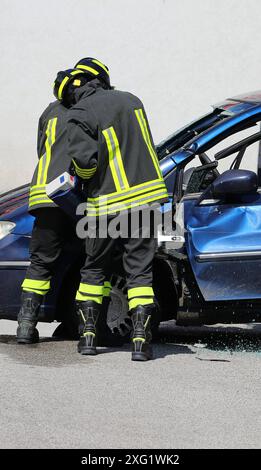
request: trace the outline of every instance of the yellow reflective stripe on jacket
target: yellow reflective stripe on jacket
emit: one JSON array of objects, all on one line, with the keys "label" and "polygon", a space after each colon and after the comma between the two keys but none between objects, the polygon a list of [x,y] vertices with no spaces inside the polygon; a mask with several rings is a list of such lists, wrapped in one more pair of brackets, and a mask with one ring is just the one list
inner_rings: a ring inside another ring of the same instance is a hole
[{"label": "yellow reflective stripe on jacket", "polygon": [[29,208],[36,205],[41,204],[54,204],[54,202],[50,199],[48,197],[44,197],[42,198],[40,197],[36,199],[30,199],[29,204]]},{"label": "yellow reflective stripe on jacket", "polygon": [[99,204],[95,205],[91,203],[87,202],[87,209],[90,210],[94,209],[98,209],[98,208],[102,210],[106,208],[125,206],[127,204],[134,203],[137,201],[143,201],[144,204],[148,200],[150,200],[150,198],[155,196],[162,195],[162,199],[166,194],[166,191],[164,187],[160,188],[158,188],[154,191],[152,192],[150,191],[144,194],[136,195],[132,198],[128,198],[124,201],[125,200],[114,202],[114,201],[108,204],[99,205]]},{"label": "yellow reflective stripe on jacket", "polygon": [[148,125],[142,109],[138,110],[138,112],[139,116],[140,115],[143,126],[145,132],[147,145],[151,154],[152,159],[155,166],[155,168],[159,177],[162,177],[161,169],[160,168],[157,154],[156,154],[153,143],[152,143],[148,128]]},{"label": "yellow reflective stripe on jacket", "polygon": [[41,183],[45,184],[47,180],[47,176],[48,170],[50,164],[51,158],[51,148],[55,141],[56,131],[57,118],[55,118],[51,120],[49,132],[49,137],[46,142],[46,154],[47,160],[46,158],[46,163],[43,174],[43,182]]},{"label": "yellow reflective stripe on jacket", "polygon": [[43,191],[38,191],[31,194],[30,192],[30,199],[32,199],[36,197],[42,196],[45,197],[45,196],[47,197],[45,190]]},{"label": "yellow reflective stripe on jacket", "polygon": [[37,185],[32,185],[30,188],[30,192],[33,192],[37,190],[44,190],[46,185],[44,184],[35,184]]},{"label": "yellow reflective stripe on jacket", "polygon": [[156,187],[151,190],[147,190],[147,192],[143,192],[133,193],[132,197],[128,196],[125,200],[117,201],[108,201],[107,203],[103,200],[100,204],[98,199],[95,204],[88,199],[87,203],[87,207],[88,215],[90,215],[98,212],[103,214],[105,213],[109,213],[121,210],[125,210],[128,208],[135,207],[138,205],[145,205],[153,201],[159,200],[168,199],[168,194],[165,185],[160,186]]},{"label": "yellow reflective stripe on jacket", "polygon": [[36,205],[41,204],[54,204],[52,200],[47,196],[45,188],[47,188],[46,187],[45,183],[44,185],[35,185],[30,188],[29,203],[29,208]]},{"label": "yellow reflective stripe on jacket", "polygon": [[33,201],[37,199],[45,199],[51,202],[53,201],[45,194],[47,193],[36,193],[30,196],[30,201]]},{"label": "yellow reflective stripe on jacket", "polygon": [[80,167],[79,166],[74,159],[72,160],[75,168],[76,173],[80,178],[85,179],[90,179],[95,173],[97,169],[97,166],[94,167],[89,169],[84,169]]},{"label": "yellow reflective stripe on jacket", "polygon": [[135,114],[139,124],[144,140],[147,146],[153,162],[154,166],[159,178],[162,178],[162,174],[160,168],[157,155],[156,154],[152,143],[150,137],[146,120],[142,109],[135,109]]},{"label": "yellow reflective stripe on jacket", "polygon": [[78,169],[75,169],[77,175],[82,179],[90,179],[93,175],[94,177],[95,171],[96,173],[96,169],[95,167],[92,171],[87,173],[82,171]]},{"label": "yellow reflective stripe on jacket", "polygon": [[156,202],[163,199],[169,195],[165,191],[161,193],[158,193],[157,191],[156,195],[152,195],[142,199],[142,200],[138,199],[137,201],[133,201],[133,200],[127,202],[123,205],[119,206],[118,204],[114,204],[98,209],[100,208],[96,208],[90,207],[87,203],[87,215],[90,216],[100,216],[110,214],[114,214],[115,212],[130,209],[155,202]]},{"label": "yellow reflective stripe on jacket", "polygon": [[50,200],[44,199],[40,199],[33,202],[30,202],[29,204],[29,208],[30,208],[36,205],[43,204],[51,203],[54,204],[52,200],[48,199]]},{"label": "yellow reflective stripe on jacket", "polygon": [[42,174],[43,162],[44,160],[45,162],[46,154],[45,154],[39,159],[38,168],[37,183],[40,184]]},{"label": "yellow reflective stripe on jacket", "polygon": [[109,156],[109,163],[113,178],[115,186],[117,191],[120,191],[129,188],[129,184],[127,178],[124,168],[120,149],[118,139],[114,129],[112,125],[111,127],[102,131],[105,138],[108,150]]},{"label": "yellow reflective stripe on jacket", "polygon": [[57,122],[57,117],[49,120],[47,127],[46,134],[45,148],[46,150],[45,154],[41,157],[39,163],[37,181],[37,185],[41,185],[46,184],[48,169],[50,164],[51,158],[51,148],[55,141],[56,126]]},{"label": "yellow reflective stripe on jacket", "polygon": [[88,202],[93,206],[97,207],[101,207],[109,205],[113,203],[120,202],[128,202],[132,200],[136,196],[143,196],[154,193],[154,191],[159,190],[165,190],[167,196],[167,190],[165,184],[163,180],[157,180],[148,183],[144,183],[144,184],[131,187],[129,191],[122,191],[118,193],[112,193],[105,196],[100,196],[96,198],[88,198]]},{"label": "yellow reflective stripe on jacket", "polygon": [[88,200],[93,201],[107,199],[109,200],[119,196],[119,194],[128,194],[132,192],[134,190],[144,189],[148,187],[149,186],[153,186],[156,184],[165,184],[162,178],[161,179],[157,179],[149,181],[144,182],[130,187],[129,190],[122,190],[124,191],[110,193],[106,195],[99,196],[95,198],[88,198]]},{"label": "yellow reflective stripe on jacket", "polygon": [[31,186],[30,191],[30,196],[35,194],[38,193],[45,193],[45,189],[46,185],[44,184],[40,185],[35,185]]}]

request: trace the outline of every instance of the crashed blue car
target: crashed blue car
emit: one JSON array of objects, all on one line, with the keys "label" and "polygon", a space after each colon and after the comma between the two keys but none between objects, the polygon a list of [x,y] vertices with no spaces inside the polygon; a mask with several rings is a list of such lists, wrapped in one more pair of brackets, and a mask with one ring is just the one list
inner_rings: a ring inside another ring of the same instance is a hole
[{"label": "crashed blue car", "polygon": [[[175,216],[173,220],[173,232],[159,237],[158,248],[154,263],[154,288],[159,306],[159,315],[155,322],[154,328],[162,321],[173,319],[180,325],[194,325],[259,321],[261,314],[261,197],[260,147],[261,91],[228,99],[214,106],[211,112],[179,130],[157,146],[158,159],[167,185],[170,201],[162,210],[175,212],[178,207],[183,209],[183,234],[175,235]],[[33,219],[27,212],[29,184],[0,195],[0,318],[16,320],[20,301],[20,286],[29,262],[29,248]],[[66,246],[56,275],[52,282],[53,289],[47,296],[41,312],[41,320],[49,322],[55,321],[62,322],[55,334],[74,337],[76,333],[76,322],[73,305],[75,292],[79,281],[79,271],[84,259],[83,246],[80,242],[74,246]],[[124,334],[128,328],[126,289],[119,258],[115,263],[112,279],[113,288],[108,320],[110,326]]]}]

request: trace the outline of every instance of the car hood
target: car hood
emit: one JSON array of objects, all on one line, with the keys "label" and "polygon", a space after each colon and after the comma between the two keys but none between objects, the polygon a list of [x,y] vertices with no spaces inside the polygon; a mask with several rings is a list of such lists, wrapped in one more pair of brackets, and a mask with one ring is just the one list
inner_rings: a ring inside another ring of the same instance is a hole
[{"label": "car hood", "polygon": [[8,214],[10,218],[10,214],[23,206],[27,205],[28,201],[29,189],[29,184],[20,187],[9,191],[0,195],[0,217],[4,219]]}]

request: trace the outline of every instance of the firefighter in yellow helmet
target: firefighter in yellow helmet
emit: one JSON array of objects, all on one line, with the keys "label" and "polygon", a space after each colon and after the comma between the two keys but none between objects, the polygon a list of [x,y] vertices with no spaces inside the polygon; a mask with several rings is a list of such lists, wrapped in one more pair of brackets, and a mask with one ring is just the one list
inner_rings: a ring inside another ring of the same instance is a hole
[{"label": "firefighter in yellow helmet", "polygon": [[[50,104],[40,117],[38,130],[37,151],[39,160],[32,179],[29,198],[29,211],[35,218],[30,249],[30,258],[31,262],[22,285],[22,298],[20,311],[18,315],[17,342],[21,344],[29,344],[38,342],[39,336],[36,326],[39,314],[40,307],[51,286],[51,279],[54,273],[65,242],[77,243],[74,222],[46,195],[46,185],[65,171],[69,171],[71,164],[71,159],[67,154],[67,139],[66,134],[67,114],[74,101],[74,92],[79,86],[88,81],[89,77],[83,69],[69,69],[58,73],[54,83],[54,94],[57,100]],[[119,345],[123,343],[112,334],[106,322],[105,311],[100,320],[100,332],[99,345]],[[105,302],[111,292],[107,281],[104,290]]]},{"label": "firefighter in yellow helmet", "polygon": [[[139,98],[129,93],[115,90],[110,85],[109,72],[107,66],[92,58],[84,58],[75,65],[76,70],[85,70],[89,75],[89,81],[75,91],[75,105],[68,111],[68,145],[67,152],[75,167],[76,174],[88,184],[87,212],[89,219],[96,218],[98,222],[104,217],[113,218],[117,215],[129,214],[132,209],[142,208],[155,202],[162,203],[169,199],[159,165],[149,125],[143,105]],[[122,249],[124,267],[127,281],[129,309],[133,324],[132,345],[132,360],[143,361],[152,358],[150,321],[155,312],[154,292],[152,286],[152,264],[156,246],[154,233],[147,238],[142,237],[142,224],[140,224],[138,237],[130,236],[115,239],[108,235],[104,238],[99,238],[98,232],[96,239],[86,238],[86,262],[81,271],[81,281],[76,298],[77,309],[82,327],[82,333],[78,348],[80,354],[92,355],[96,354],[98,323],[103,297],[103,286],[108,270],[113,271],[113,251],[116,245]]]}]

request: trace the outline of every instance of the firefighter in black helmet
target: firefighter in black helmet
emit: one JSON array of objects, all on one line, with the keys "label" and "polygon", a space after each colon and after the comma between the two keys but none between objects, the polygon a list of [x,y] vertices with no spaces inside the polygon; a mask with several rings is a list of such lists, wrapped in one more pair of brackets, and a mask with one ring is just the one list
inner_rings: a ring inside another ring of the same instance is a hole
[{"label": "firefighter in black helmet", "polygon": [[[75,65],[76,70],[85,70],[89,75],[90,81],[76,90],[75,95],[76,104],[68,111],[68,156],[72,159],[77,175],[88,183],[87,212],[89,219],[94,218],[99,221],[103,217],[114,218],[117,214],[128,215],[131,209],[143,208],[155,202],[162,203],[169,199],[159,165],[145,111],[142,103],[137,97],[129,93],[114,90],[110,85],[109,72],[107,66],[92,58],[84,58]],[[113,269],[112,251],[117,244],[123,251],[123,263],[126,273],[130,314],[133,322],[132,347],[132,360],[144,361],[151,358],[151,342],[150,320],[155,311],[154,293],[152,286],[152,263],[156,246],[153,234],[143,239],[141,224],[138,236],[127,236],[113,239],[109,235],[105,238],[86,238],[86,262],[81,271],[81,281],[76,298],[77,309],[82,327],[82,333],[78,348],[80,354],[93,355],[97,353],[98,318],[100,314],[103,295],[103,285],[108,269]]]},{"label": "firefighter in black helmet", "polygon": [[[68,111],[74,102],[74,92],[79,86],[88,81],[89,77],[83,69],[69,69],[58,73],[54,83],[54,94],[57,100],[49,105],[40,117],[38,130],[37,151],[39,160],[32,179],[29,198],[29,211],[35,218],[30,249],[30,258],[31,262],[22,285],[22,301],[18,319],[17,340],[18,344],[28,344],[38,342],[39,338],[38,330],[36,328],[40,307],[45,296],[51,288],[50,283],[65,242],[69,241],[77,244],[74,222],[46,195],[46,185],[62,173],[70,169],[71,161],[66,152],[67,148],[66,127]],[[103,336],[100,336],[100,345],[111,345],[115,339],[107,325],[105,320],[100,322]],[[105,292],[109,295],[109,289],[105,284]],[[120,344],[116,339],[116,345]]]},{"label": "firefighter in black helmet", "polygon": [[86,72],[86,74],[88,74],[90,82],[93,78],[98,78],[99,80],[102,84],[103,88],[110,89],[112,88],[110,83],[110,79],[109,70],[107,66],[98,60],[94,58],[85,58],[80,60],[76,63],[75,68],[76,70],[80,70]]}]

